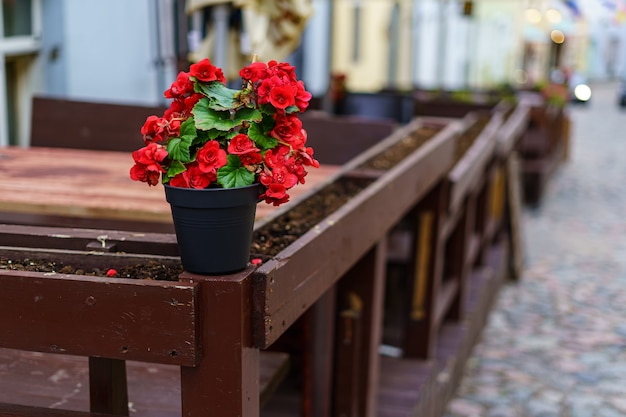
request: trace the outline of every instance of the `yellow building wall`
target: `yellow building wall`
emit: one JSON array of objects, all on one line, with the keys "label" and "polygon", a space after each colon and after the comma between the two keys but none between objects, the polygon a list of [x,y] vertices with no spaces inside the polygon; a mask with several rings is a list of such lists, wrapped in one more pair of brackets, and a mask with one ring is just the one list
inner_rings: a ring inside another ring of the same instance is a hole
[{"label": "yellow building wall", "polygon": [[[342,73],[346,75],[346,85],[349,90],[358,91],[376,91],[386,87],[389,69],[388,61],[390,44],[390,35],[389,28],[393,5],[393,1],[377,0],[366,0],[356,1],[342,0],[333,3],[333,28],[332,59],[331,68],[334,73]],[[360,38],[357,57],[355,55],[355,9],[360,3]],[[399,66],[406,67],[410,57],[401,57]],[[409,69],[401,71],[401,76],[405,79],[409,79]],[[410,48],[410,38],[402,42],[404,48]],[[409,54],[400,52],[400,56]]]}]

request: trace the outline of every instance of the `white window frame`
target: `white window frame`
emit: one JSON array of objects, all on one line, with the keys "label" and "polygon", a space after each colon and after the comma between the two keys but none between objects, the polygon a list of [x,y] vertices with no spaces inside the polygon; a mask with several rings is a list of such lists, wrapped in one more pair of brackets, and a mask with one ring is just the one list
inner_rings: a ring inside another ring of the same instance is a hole
[{"label": "white window frame", "polygon": [[[32,0],[31,8],[32,32],[30,36],[19,36],[4,38],[3,11],[0,7],[0,93],[0,138],[0,147],[9,146],[8,116],[8,99],[6,89],[7,76],[5,72],[6,58],[10,56],[30,55],[38,53],[40,49],[40,42],[42,27],[42,11],[41,0]],[[18,118],[17,122],[18,142],[26,147],[30,133],[30,124],[32,87],[25,82],[18,81],[18,106],[17,110]]]}]

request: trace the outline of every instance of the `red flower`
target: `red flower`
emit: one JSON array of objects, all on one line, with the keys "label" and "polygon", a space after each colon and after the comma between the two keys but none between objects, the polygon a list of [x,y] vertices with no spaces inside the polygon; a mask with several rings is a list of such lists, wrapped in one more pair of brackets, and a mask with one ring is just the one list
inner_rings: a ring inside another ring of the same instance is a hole
[{"label": "red flower", "polygon": [[[206,58],[190,66],[189,72],[181,72],[164,94],[173,101],[161,117],[149,116],[140,130],[146,146],[133,153],[134,164],[130,170],[130,178],[153,185],[158,184],[159,180],[172,186],[187,188],[205,188],[212,186],[246,185],[251,181],[260,183],[264,191],[262,197],[268,203],[279,205],[289,200],[288,190],[299,183],[304,183],[307,166],[320,166],[313,156],[312,149],[306,147],[307,135],[295,111],[305,111],[309,104],[312,95],[306,90],[302,81],[297,80],[295,67],[285,62],[270,61],[266,63],[254,62],[239,71],[244,84],[241,90],[207,88],[207,83],[226,82],[223,72]],[[217,123],[217,119],[230,114],[230,123]],[[249,137],[248,132],[255,132],[256,136]],[[185,126],[185,131],[181,133],[181,126]],[[222,174],[218,180],[218,171]]]},{"label": "red flower", "polygon": [[251,81],[251,82],[255,83],[267,76],[267,64],[260,62],[255,62],[241,69],[239,73],[242,79]]},{"label": "red flower", "polygon": [[194,92],[194,86],[192,82],[189,78],[189,74],[185,72],[180,72],[177,77],[176,81],[173,83],[169,89],[165,91],[164,96],[167,98],[177,98],[186,96]]},{"label": "red flower", "polygon": [[163,118],[158,117],[154,115],[150,115],[146,120],[144,124],[141,129],[141,134],[143,135],[145,144],[149,144],[151,142],[164,142],[167,138],[167,134],[166,136],[165,131],[167,124],[167,120]]},{"label": "red flower", "polygon": [[202,189],[207,188],[210,184],[216,180],[216,172],[204,172],[200,170],[197,163],[190,165],[186,171],[177,175],[171,179],[169,185],[182,188],[191,188]]},{"label": "red flower", "polygon": [[260,151],[250,139],[247,135],[243,134],[238,134],[231,139],[229,144],[227,150],[229,154],[238,155],[243,155]]},{"label": "red flower", "polygon": [[275,183],[271,183],[267,188],[265,192],[259,197],[267,203],[272,203],[275,207],[286,202],[289,200],[289,196],[286,192],[286,188],[281,184]]},{"label": "red flower", "polygon": [[273,87],[270,92],[269,99],[270,103],[277,109],[283,110],[290,106],[295,105],[295,96],[293,88],[289,85],[285,86],[278,85]]},{"label": "red flower", "polygon": [[206,173],[215,172],[227,163],[227,154],[220,146],[219,142],[215,140],[210,140],[198,152],[196,158],[200,170]]},{"label": "red flower", "polygon": [[306,134],[303,132],[301,120],[294,114],[277,114],[275,116],[275,127],[270,131],[270,135],[275,138],[292,146],[293,148],[298,149],[302,148],[305,144],[306,140]]},{"label": "red flower", "polygon": [[295,103],[299,110],[301,112],[305,111],[308,107],[310,101],[312,97],[312,94],[306,90],[302,81],[298,81],[295,85],[296,85],[297,91],[295,98]]},{"label": "red flower", "polygon": [[159,164],[168,156],[167,151],[164,147],[154,143],[150,143],[146,146],[131,153],[136,164],[131,167],[130,174],[131,179],[148,183],[150,185],[157,185],[161,173],[167,171]]},{"label": "red flower", "polygon": [[226,80],[221,69],[211,64],[210,60],[206,58],[196,63],[191,65],[190,68],[189,75],[194,77],[200,81],[205,82],[218,81],[222,83],[226,83]]}]

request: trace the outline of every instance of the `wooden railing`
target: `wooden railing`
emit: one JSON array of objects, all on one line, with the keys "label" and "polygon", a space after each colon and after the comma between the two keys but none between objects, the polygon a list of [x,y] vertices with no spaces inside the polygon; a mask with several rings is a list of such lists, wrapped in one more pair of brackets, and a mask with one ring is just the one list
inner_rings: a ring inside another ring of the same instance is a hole
[{"label": "wooden railing", "polygon": [[[357,183],[354,195],[277,253],[251,255],[263,257],[263,264],[229,276],[201,276],[183,272],[176,281],[152,281],[1,270],[0,282],[11,291],[0,292],[0,311],[5,319],[0,327],[0,346],[30,351],[88,356],[91,387],[90,411],[67,413],[75,416],[129,414],[125,361],[141,361],[180,367],[180,408],[183,416],[271,416],[289,412],[305,416],[366,416],[439,415],[461,377],[463,365],[477,339],[499,285],[509,273],[509,219],[506,163],[525,117],[489,114],[470,147],[456,156],[459,140],[483,115],[474,113],[460,120],[419,118],[365,147],[335,174],[306,193],[292,206],[280,209],[256,224],[255,237],[337,183]],[[174,235],[107,231],[107,247],[94,253],[104,231],[3,225],[0,229],[0,257],[53,258],[100,268],[117,268],[129,262],[154,260],[176,264]],[[431,137],[390,168],[377,168],[369,163],[424,127],[435,132]],[[67,415],[23,406],[5,405],[0,416]],[[390,244],[400,235],[402,257]]]}]

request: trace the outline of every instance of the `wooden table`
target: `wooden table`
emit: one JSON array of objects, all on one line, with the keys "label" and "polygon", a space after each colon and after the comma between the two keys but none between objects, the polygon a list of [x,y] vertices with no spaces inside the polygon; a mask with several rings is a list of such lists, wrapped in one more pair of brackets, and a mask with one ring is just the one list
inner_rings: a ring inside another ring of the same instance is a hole
[{"label": "wooden table", "polygon": [[[123,227],[127,229],[160,232],[169,232],[173,230],[170,210],[161,185],[150,187],[145,184],[131,180],[128,175],[133,162],[131,153],[71,149],[34,147],[28,148],[9,147],[0,149],[0,222],[45,225],[51,226],[55,225],[98,228]],[[338,170],[338,166],[326,165],[316,169],[310,169],[306,184],[297,186],[291,190],[292,204],[301,195]],[[276,208],[262,202],[257,208],[257,220],[266,216]]]}]

